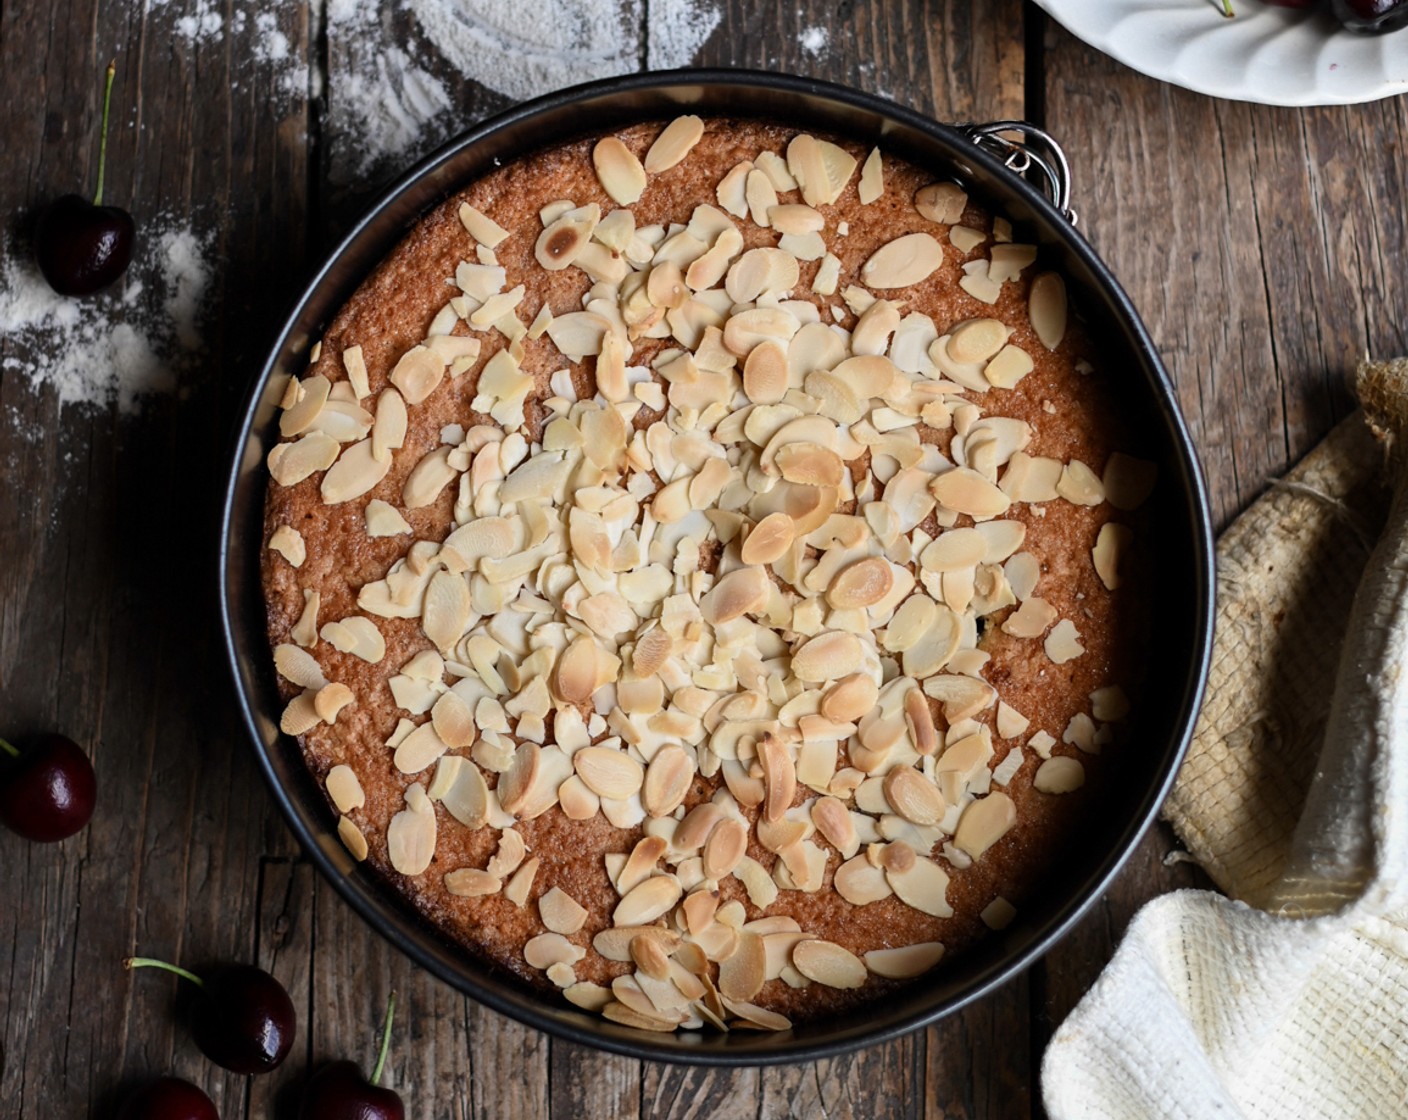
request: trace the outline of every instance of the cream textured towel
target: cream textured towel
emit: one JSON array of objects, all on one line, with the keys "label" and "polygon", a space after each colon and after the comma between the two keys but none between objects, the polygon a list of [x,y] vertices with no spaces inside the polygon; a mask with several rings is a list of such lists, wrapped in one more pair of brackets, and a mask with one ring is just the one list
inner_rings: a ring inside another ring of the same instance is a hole
[{"label": "cream textured towel", "polygon": [[[1385,452],[1356,413],[1242,516],[1219,541],[1217,630],[1208,692],[1189,755],[1165,812],[1193,856],[1231,899],[1206,891],[1182,891],[1156,899],[1139,912],[1110,966],[1055,1035],[1043,1062],[1044,1103],[1055,1120],[1147,1120],[1151,1118],[1408,1118],[1408,703],[1366,705],[1363,696],[1408,696],[1403,661],[1382,678],[1383,667],[1340,660],[1340,647],[1350,627],[1408,627],[1408,601],[1387,612],[1369,608],[1389,588],[1403,585],[1402,570],[1361,579],[1393,497],[1382,483]],[[1408,377],[1404,363],[1393,363],[1396,377]],[[1346,734],[1346,727],[1368,728],[1371,734]]]}]

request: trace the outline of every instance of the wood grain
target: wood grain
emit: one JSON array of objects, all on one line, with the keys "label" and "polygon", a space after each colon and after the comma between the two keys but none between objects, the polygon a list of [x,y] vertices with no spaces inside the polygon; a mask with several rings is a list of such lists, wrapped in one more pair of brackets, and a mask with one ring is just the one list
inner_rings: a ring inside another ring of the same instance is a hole
[{"label": "wood grain", "polygon": [[[171,1071],[205,1086],[225,1117],[292,1117],[305,1079],[323,1061],[347,1056],[369,1067],[388,995],[397,991],[397,1024],[386,1081],[407,1096],[411,1114],[466,1120],[596,1117],[742,1120],[746,1117],[1023,1118],[1039,1114],[1039,1057],[1053,1029],[1093,982],[1141,902],[1171,887],[1205,884],[1188,865],[1164,866],[1172,834],[1157,829],[1078,929],[1027,975],[937,1026],[890,1044],[812,1065],[733,1071],[640,1063],[554,1042],[471,1002],[419,970],[366,928],[301,856],[258,781],[232,707],[210,607],[212,512],[234,411],[300,281],[391,176],[450,135],[510,103],[482,77],[449,65],[409,10],[391,7],[356,25],[329,20],[326,0],[271,7],[289,56],[260,56],[253,6],[222,5],[222,32],[193,42],[175,29],[187,6],[16,1],[0,7],[0,201],[7,216],[2,259],[20,251],[38,205],[93,178],[99,75],[108,56],[119,60],[108,198],[133,210],[144,232],[162,223],[194,227],[214,265],[201,360],[184,373],[181,396],[153,401],[137,419],[61,406],[4,365],[22,343],[0,337],[0,685],[6,734],[65,729],[90,747],[103,792],[96,820],[75,839],[43,848],[0,833],[0,1117],[113,1115],[121,1092],[145,1077]],[[1218,523],[1225,523],[1350,407],[1343,377],[1360,354],[1408,351],[1406,98],[1364,107],[1294,112],[1210,101],[1145,79],[1080,45],[1019,0],[798,0],[687,0],[695,17],[718,16],[695,61],[802,73],[861,87],[947,120],[1040,117],[1071,153],[1082,228],[1128,287],[1163,352],[1207,470]],[[301,1018],[295,1053],[277,1073],[257,1082],[222,1074],[196,1052],[181,1017],[188,1000],[168,975],[122,973],[120,959],[135,950],[201,967],[225,959],[257,960],[289,986]],[[396,49],[443,86],[449,103],[393,160],[368,160],[352,82]],[[671,58],[661,21],[686,0],[622,0],[623,67]]]}]

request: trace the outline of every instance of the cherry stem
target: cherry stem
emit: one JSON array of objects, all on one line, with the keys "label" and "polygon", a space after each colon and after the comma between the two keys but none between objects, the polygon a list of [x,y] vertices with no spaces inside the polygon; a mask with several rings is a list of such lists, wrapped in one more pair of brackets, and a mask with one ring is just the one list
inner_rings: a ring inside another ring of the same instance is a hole
[{"label": "cherry stem", "polygon": [[115,60],[111,60],[107,69],[103,107],[98,174],[96,191],[93,205],[98,206],[102,205],[104,183],[106,151],[111,93],[115,75]]},{"label": "cherry stem", "polygon": [[370,1079],[372,1086],[378,1085],[382,1074],[388,1053],[395,1005],[395,995],[394,990],[389,997],[381,1038],[380,1049],[375,1066]]},{"label": "cherry stem", "polygon": [[1232,0],[1222,0],[1222,14],[1228,18],[1233,18],[1235,15],[1232,5]]},{"label": "cherry stem", "polygon": [[150,958],[140,957],[129,957],[124,960],[123,964],[124,968],[129,970],[144,967],[156,967],[174,973],[179,976],[190,981],[203,988],[205,983],[202,978],[191,972],[168,962]]},{"label": "cherry stem", "polygon": [[12,758],[16,758],[20,757],[21,752],[11,744],[3,739],[0,739],[0,750],[2,750]]}]

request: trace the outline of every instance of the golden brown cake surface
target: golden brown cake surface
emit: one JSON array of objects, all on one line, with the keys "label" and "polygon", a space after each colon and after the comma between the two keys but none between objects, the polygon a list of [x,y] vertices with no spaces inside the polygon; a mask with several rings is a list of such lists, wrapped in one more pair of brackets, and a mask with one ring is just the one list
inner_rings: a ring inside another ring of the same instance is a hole
[{"label": "golden brown cake surface", "polygon": [[[739,1016],[780,1027],[752,1005],[798,1020],[876,998],[912,972],[983,937],[1053,864],[1100,790],[1098,751],[1119,738],[1139,627],[1127,555],[1136,512],[1152,481],[1115,409],[1094,341],[1065,306],[1064,288],[998,217],[901,160],[756,121],[690,120],[648,123],[527,157],[466,187],[426,216],[338,313],[303,379],[290,387],[266,505],[264,585],[289,730],[339,812],[347,842],[448,937],[530,982],[631,1024],[666,1029]],[[626,935],[594,936],[635,919],[667,930],[651,947]],[[902,958],[865,955],[915,944],[927,947]]]}]

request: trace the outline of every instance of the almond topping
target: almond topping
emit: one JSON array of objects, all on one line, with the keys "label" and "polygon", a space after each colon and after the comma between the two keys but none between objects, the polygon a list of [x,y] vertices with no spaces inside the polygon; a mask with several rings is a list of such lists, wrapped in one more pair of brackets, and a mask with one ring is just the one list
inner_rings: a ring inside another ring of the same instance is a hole
[{"label": "almond topping", "polygon": [[827,796],[818,799],[812,806],[811,815],[813,823],[822,836],[843,854],[854,851],[858,841],[854,822],[844,803],[833,797]]},{"label": "almond topping", "polygon": [[267,460],[267,466],[271,475],[279,485],[287,487],[295,485],[316,472],[328,469],[336,460],[341,448],[336,440],[320,431],[311,431],[294,442],[277,444],[270,451]]},{"label": "almond topping", "polygon": [[750,400],[759,404],[770,404],[782,401],[788,386],[787,355],[781,344],[775,341],[765,341],[757,346],[749,353],[744,365],[743,378],[744,391]]},{"label": "almond topping", "polygon": [[740,933],[737,950],[720,964],[718,982],[718,987],[721,994],[731,999],[749,1000],[760,991],[766,979],[766,953],[763,939],[755,933]]},{"label": "almond topping", "polygon": [[332,683],[325,686],[315,694],[313,702],[314,710],[322,721],[331,724],[335,723],[337,716],[344,707],[355,702],[354,694],[345,684]]},{"label": "almond topping", "polygon": [[906,766],[896,766],[885,776],[883,788],[886,798],[896,813],[912,823],[926,827],[936,826],[943,817],[946,809],[943,797],[936,786],[913,768]]},{"label": "almond topping", "polygon": [[592,160],[603,189],[618,205],[629,206],[638,201],[646,186],[647,180],[645,170],[635,155],[617,137],[607,137],[597,143],[593,150]]},{"label": "almond topping", "polygon": [[583,636],[573,641],[559,657],[554,672],[555,691],[563,702],[577,705],[586,704],[598,686],[598,663],[596,643],[590,638]]},{"label": "almond topping", "polygon": [[695,765],[693,759],[679,746],[669,745],[657,752],[647,768],[642,789],[642,801],[648,813],[655,817],[661,817],[671,813],[680,805],[688,792],[695,776]]},{"label": "almond topping", "polygon": [[762,565],[774,563],[786,553],[795,538],[795,522],[787,514],[779,512],[770,514],[758,522],[748,534],[740,550],[740,557],[747,565]]},{"label": "almond topping", "polygon": [[1038,769],[1033,780],[1033,785],[1038,791],[1049,794],[1062,794],[1074,791],[1084,784],[1085,777],[1084,768],[1079,759],[1067,756],[1053,756],[1044,761]]},{"label": "almond topping", "polygon": [[656,174],[674,167],[686,157],[703,135],[704,125],[702,119],[695,115],[685,115],[677,118],[664,129],[648,150],[644,163],[644,171],[650,174]]},{"label": "almond topping", "polygon": [[700,601],[700,610],[706,622],[714,626],[720,626],[744,615],[761,610],[767,602],[771,585],[764,568],[755,565],[735,570],[722,577]]},{"label": "almond topping", "polygon": [[844,723],[858,720],[875,707],[878,697],[878,688],[870,676],[858,672],[841,679],[825,694],[821,703],[821,713],[829,719]]},{"label": "almond topping", "polygon": [[839,679],[859,670],[862,659],[862,648],[859,639],[853,634],[841,631],[832,631],[810,639],[793,656],[791,664],[792,673],[800,680],[810,683]]},{"label": "almond topping", "polygon": [[640,763],[621,750],[596,746],[579,749],[571,758],[578,775],[591,791],[601,797],[616,800],[626,800],[641,790],[644,779],[644,771]]},{"label": "almond topping", "polygon": [[872,606],[889,594],[894,584],[893,570],[889,562],[883,557],[870,557],[851,565],[840,572],[832,582],[826,593],[827,602],[836,609],[845,610]]},{"label": "almond topping", "polygon": [[1101,526],[1092,555],[1095,569],[1105,587],[1113,592],[1120,584],[1119,568],[1123,556],[1132,544],[1133,532],[1126,526],[1112,522],[1108,522]]},{"label": "almond topping", "polygon": [[945,948],[940,942],[925,942],[894,948],[873,950],[864,954],[864,963],[871,973],[890,979],[910,979],[923,974],[938,964],[944,954]]},{"label": "almond topping", "polygon": [[612,923],[618,926],[641,926],[653,921],[667,913],[678,901],[682,893],[678,880],[673,875],[655,875],[636,886],[623,897],[612,913]]},{"label": "almond topping", "polygon": [[926,219],[942,224],[953,225],[962,221],[968,200],[966,192],[954,182],[939,182],[922,187],[914,194],[915,209]]},{"label": "almond topping", "polygon": [[447,892],[455,897],[480,897],[498,893],[502,888],[502,881],[486,871],[472,868],[465,868],[447,873],[444,878],[444,885]]},{"label": "almond topping", "polygon": [[955,327],[948,338],[947,351],[950,358],[957,363],[975,363],[986,362],[997,354],[1006,344],[1010,332],[1008,327],[999,320],[990,318],[970,320]]},{"label": "almond topping", "polygon": [[327,791],[339,813],[345,814],[363,806],[365,802],[365,795],[355,772],[348,765],[340,764],[330,770],[325,781]]},{"label": "almond topping", "polygon": [[896,238],[877,250],[866,260],[861,270],[861,280],[867,287],[884,290],[909,287],[924,281],[943,265],[943,249],[931,234],[913,233]]},{"label": "almond topping", "polygon": [[407,809],[395,814],[388,825],[386,834],[389,861],[395,870],[404,875],[414,877],[424,873],[434,856],[436,839],[436,819],[433,807],[426,796],[423,786],[417,783],[409,787],[405,794]]},{"label": "almond topping", "polygon": [[732,873],[746,853],[748,838],[748,829],[739,821],[731,818],[722,821],[712,829],[704,846],[703,857],[703,866],[706,877],[713,880],[719,880]]},{"label": "almond topping", "polygon": [[827,941],[814,939],[797,942],[792,951],[792,963],[803,976],[832,988],[849,989],[861,987],[867,980],[867,969],[861,960],[840,945]]},{"label": "almond topping", "polygon": [[758,758],[763,770],[766,793],[763,809],[763,819],[770,822],[778,822],[790,806],[796,791],[795,765],[785,744],[775,735],[767,733],[758,745]]},{"label": "almond topping", "polygon": [[906,870],[887,870],[886,877],[895,894],[909,906],[935,917],[945,918],[953,916],[953,910],[945,898],[949,880],[948,876],[938,864],[924,857],[916,857],[913,865]]},{"label": "almond topping", "polygon": [[971,803],[960,818],[953,842],[955,846],[975,859],[979,858],[989,847],[1009,831],[1016,822],[1016,808],[1010,797],[1000,792],[994,792]]},{"label": "almond topping", "polygon": [[589,913],[569,895],[555,886],[539,898],[538,903],[540,917],[549,931],[563,935],[575,934],[583,927]]},{"label": "almond topping", "polygon": [[1029,296],[1029,315],[1032,326],[1040,340],[1047,350],[1054,351],[1060,344],[1065,334],[1067,323],[1067,295],[1064,281],[1058,273],[1046,272],[1032,279]]}]

